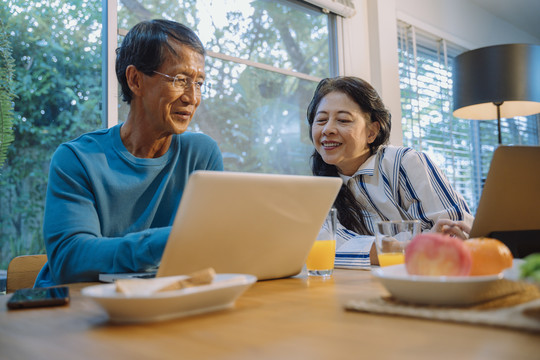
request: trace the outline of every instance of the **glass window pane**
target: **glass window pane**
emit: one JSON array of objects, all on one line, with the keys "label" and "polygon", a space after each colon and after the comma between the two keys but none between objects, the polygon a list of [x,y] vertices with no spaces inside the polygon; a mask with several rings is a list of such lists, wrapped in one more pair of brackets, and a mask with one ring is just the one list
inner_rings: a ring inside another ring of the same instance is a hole
[{"label": "glass window pane", "polygon": [[200,37],[207,50],[219,53],[319,77],[326,77],[329,72],[330,64],[328,28],[328,15],[310,6],[302,6],[293,1],[239,0],[183,0],[171,1],[156,0],[141,2],[141,7],[134,8],[123,2],[118,2],[118,28],[129,29],[143,19],[161,18],[175,20],[192,28]]},{"label": "glass window pane", "polygon": [[[194,28],[210,53],[206,60],[207,81],[212,84],[211,93],[205,96],[188,130],[208,134],[217,141],[223,153],[225,170],[238,171],[295,174],[310,174],[309,158],[313,149],[307,133],[306,109],[320,77],[327,77],[332,73],[330,56],[331,36],[330,15],[299,5],[294,1],[263,1],[229,0],[221,2],[199,0],[195,1],[177,1],[174,6],[157,1],[144,2],[145,13],[150,19],[156,14],[182,22]],[[141,20],[140,11],[136,12],[119,2],[119,28],[127,30]],[[119,109],[119,121],[124,121],[129,110],[126,104],[121,103]],[[280,69],[303,73],[297,76],[280,73]],[[221,54],[241,59],[224,59]],[[274,69],[266,70],[268,64]]]},{"label": "glass window pane", "polygon": [[210,96],[204,99],[190,127],[191,131],[201,131],[213,137],[218,143],[223,153],[225,169],[233,171],[239,171],[296,174],[309,174],[309,157],[313,148],[308,136],[308,130],[306,118],[306,109],[317,84],[312,82],[234,63],[210,58],[208,62],[208,70],[215,81]]},{"label": "glass window pane", "polygon": [[41,231],[44,203],[50,159],[57,146],[86,132],[102,127],[101,42],[102,16],[101,1],[82,0],[49,2],[21,0],[9,0],[0,5],[0,16],[8,32],[15,69],[14,130],[15,140],[10,146],[7,160],[0,172],[0,268],[6,268],[9,260],[16,255],[45,252]]}]

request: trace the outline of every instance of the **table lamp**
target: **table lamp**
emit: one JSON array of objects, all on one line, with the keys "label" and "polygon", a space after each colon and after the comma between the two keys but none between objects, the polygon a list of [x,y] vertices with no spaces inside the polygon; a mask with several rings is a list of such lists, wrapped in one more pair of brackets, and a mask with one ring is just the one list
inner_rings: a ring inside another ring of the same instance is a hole
[{"label": "table lamp", "polygon": [[462,53],[455,58],[453,77],[453,94],[454,116],[459,118],[475,120],[492,120],[497,119],[498,133],[498,142],[502,145],[501,126],[501,117],[510,118],[517,116],[525,116],[540,113],[540,45],[522,44],[505,44],[480,48]]}]

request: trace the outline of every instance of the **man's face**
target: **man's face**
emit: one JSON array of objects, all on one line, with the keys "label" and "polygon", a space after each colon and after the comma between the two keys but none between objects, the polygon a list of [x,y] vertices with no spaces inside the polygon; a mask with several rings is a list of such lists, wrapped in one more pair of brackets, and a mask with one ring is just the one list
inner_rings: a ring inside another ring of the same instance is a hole
[{"label": "man's face", "polygon": [[[144,89],[142,97],[142,111],[151,128],[165,136],[173,134],[179,134],[185,132],[192,119],[195,112],[201,101],[201,94],[193,82],[203,82],[205,78],[204,66],[205,62],[204,56],[187,46],[177,42],[169,42],[179,56],[168,53],[167,58],[157,72],[170,76],[170,78],[156,73],[150,76],[144,75]],[[172,78],[177,75],[188,79],[188,85],[184,87],[173,84]]]}]

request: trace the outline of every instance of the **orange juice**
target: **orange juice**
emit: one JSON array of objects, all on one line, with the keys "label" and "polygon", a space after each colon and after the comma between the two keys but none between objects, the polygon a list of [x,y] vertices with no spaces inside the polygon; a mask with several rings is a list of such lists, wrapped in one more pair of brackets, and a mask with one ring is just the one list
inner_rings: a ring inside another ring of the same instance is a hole
[{"label": "orange juice", "polygon": [[380,266],[388,266],[393,265],[402,264],[405,262],[404,253],[378,253],[378,258]]},{"label": "orange juice", "polygon": [[306,263],[307,270],[330,270],[334,268],[335,250],[336,240],[316,240],[308,255]]}]

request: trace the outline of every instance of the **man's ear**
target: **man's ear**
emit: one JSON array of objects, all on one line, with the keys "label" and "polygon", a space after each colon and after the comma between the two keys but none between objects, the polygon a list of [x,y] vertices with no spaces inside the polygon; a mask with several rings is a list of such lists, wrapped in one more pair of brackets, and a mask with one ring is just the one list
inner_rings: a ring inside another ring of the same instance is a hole
[{"label": "man's ear", "polygon": [[368,125],[368,143],[370,144],[374,142],[378,135],[380,131],[380,123],[377,121],[375,121]]},{"label": "man's ear", "polygon": [[140,96],[142,92],[142,73],[139,71],[137,69],[134,65],[129,65],[126,69],[126,75],[127,83],[130,89],[134,95]]}]

